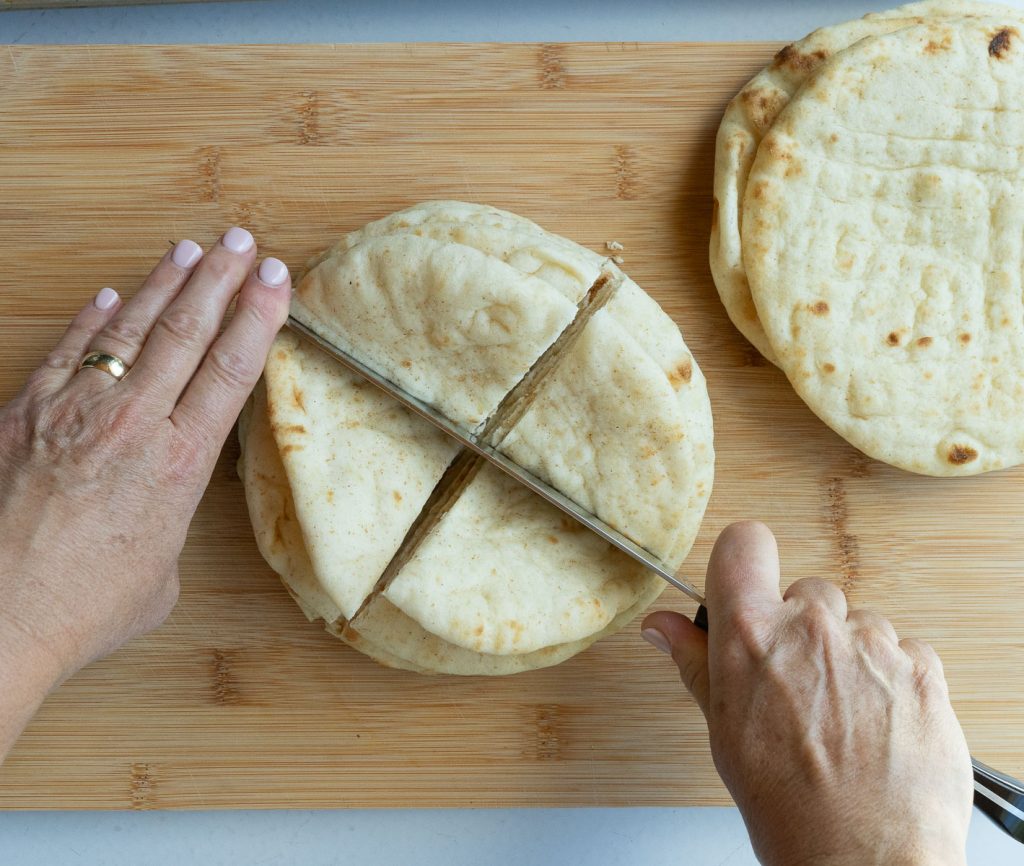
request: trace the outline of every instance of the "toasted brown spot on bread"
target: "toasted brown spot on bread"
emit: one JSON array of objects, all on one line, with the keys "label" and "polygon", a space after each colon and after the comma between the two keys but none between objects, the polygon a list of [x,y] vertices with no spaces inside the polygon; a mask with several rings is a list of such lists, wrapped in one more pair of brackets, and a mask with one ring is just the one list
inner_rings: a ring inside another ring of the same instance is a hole
[{"label": "toasted brown spot on bread", "polygon": [[293,385],[292,390],[292,399],[295,406],[304,412],[307,410],[304,404],[304,395],[300,388]]},{"label": "toasted brown spot on bread", "polygon": [[780,143],[778,136],[770,133],[762,140],[762,146],[766,148],[767,152],[779,159],[786,161],[792,160],[792,154],[785,150]]},{"label": "toasted brown spot on bread", "polygon": [[816,315],[822,316],[828,314],[830,310],[829,304],[825,300],[820,300],[809,306],[810,311]]},{"label": "toasted brown spot on bread", "polygon": [[971,333],[964,332],[958,335],[958,340],[964,345],[968,344],[971,340]]},{"label": "toasted brown spot on bread", "polygon": [[766,196],[767,189],[768,187],[766,183],[762,182],[756,182],[752,188],[751,193],[752,197],[757,200],[763,200]]},{"label": "toasted brown spot on bread", "polygon": [[836,369],[835,365],[829,362],[823,363],[823,368],[824,372],[829,373],[833,373]]},{"label": "toasted brown spot on bread", "polygon": [[932,344],[933,338],[929,336],[924,336],[917,339],[916,344],[920,347],[926,347]]},{"label": "toasted brown spot on bread", "polygon": [[399,491],[395,490],[392,495],[396,503],[400,503],[403,499],[402,495]]},{"label": "toasted brown spot on bread", "polygon": [[282,456],[291,452],[304,450],[305,446],[293,444],[287,444],[281,448],[281,452]]},{"label": "toasted brown spot on bread", "polygon": [[288,425],[283,428],[283,432],[286,432],[302,434],[308,433],[307,432],[306,428],[302,425],[294,424],[296,425]]},{"label": "toasted brown spot on bread", "polygon": [[668,377],[671,384],[676,391],[682,385],[691,381],[692,375],[692,361],[688,358],[679,364],[670,372]]},{"label": "toasted brown spot on bread", "polygon": [[794,45],[790,44],[781,49],[774,58],[773,65],[780,67],[785,67],[795,71],[811,71],[827,59],[828,53],[822,49],[806,54],[799,51]]},{"label": "toasted brown spot on bread", "polygon": [[994,34],[988,46],[988,51],[989,55],[998,59],[1002,59],[1011,47],[1011,36],[1016,33],[1016,29],[1004,27]]},{"label": "toasted brown spot on bread", "polygon": [[553,544],[558,544],[559,542],[558,538],[556,536],[552,535],[548,535],[547,538],[548,541]]},{"label": "toasted brown spot on bread", "polygon": [[412,363],[411,360],[407,359],[403,359],[401,362],[401,366],[408,369],[412,367]]},{"label": "toasted brown spot on bread", "polygon": [[328,502],[333,504],[335,494],[333,489],[328,489],[326,493],[326,497]]},{"label": "toasted brown spot on bread", "polygon": [[747,116],[758,131],[762,132],[770,127],[781,110],[784,104],[784,98],[781,94],[756,87],[751,87],[740,92],[740,98],[745,107]]},{"label": "toasted brown spot on bread", "polygon": [[924,49],[924,52],[928,54],[936,54],[942,51],[949,50],[952,44],[951,35],[947,34],[938,42],[933,40],[929,40]]},{"label": "toasted brown spot on bread", "polygon": [[900,342],[900,336],[898,332],[894,331],[888,334],[886,338],[886,342],[891,346],[898,346]]},{"label": "toasted brown spot on bread", "polygon": [[950,449],[947,456],[949,462],[955,465],[962,465],[970,462],[976,459],[978,455],[977,451],[969,446],[954,444]]}]

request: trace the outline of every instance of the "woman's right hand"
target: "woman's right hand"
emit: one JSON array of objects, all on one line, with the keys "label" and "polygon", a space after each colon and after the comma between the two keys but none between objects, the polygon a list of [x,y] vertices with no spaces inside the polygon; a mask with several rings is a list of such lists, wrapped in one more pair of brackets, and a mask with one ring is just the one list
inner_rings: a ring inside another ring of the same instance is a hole
[{"label": "woman's right hand", "polygon": [[707,719],[714,763],[742,813],[759,859],[772,866],[903,864],[963,864],[972,798],[972,771],[966,742],[950,703],[941,661],[930,646],[914,639],[900,640],[887,619],[864,610],[848,610],[845,595],[834,585],[814,578],[797,581],[781,596],[779,558],[774,536],[763,524],[751,522],[730,525],[717,540],[708,568],[706,590],[710,622],[707,634],[677,613],[657,612],[644,619],[643,634],[649,642],[670,653]]}]

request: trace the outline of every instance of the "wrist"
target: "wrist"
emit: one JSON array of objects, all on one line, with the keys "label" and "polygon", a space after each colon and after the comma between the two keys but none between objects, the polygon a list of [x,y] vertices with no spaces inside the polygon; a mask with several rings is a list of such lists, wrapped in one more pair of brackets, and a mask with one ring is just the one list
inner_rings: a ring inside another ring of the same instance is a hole
[{"label": "wrist", "polygon": [[4,758],[25,726],[29,722],[52,688],[58,684],[63,676],[51,653],[8,617],[0,615],[0,763]]}]

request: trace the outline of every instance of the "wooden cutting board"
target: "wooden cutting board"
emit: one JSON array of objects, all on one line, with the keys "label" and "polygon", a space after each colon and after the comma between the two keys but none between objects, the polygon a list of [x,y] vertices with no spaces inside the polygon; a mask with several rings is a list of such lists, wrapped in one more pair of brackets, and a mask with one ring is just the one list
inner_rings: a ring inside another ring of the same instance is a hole
[{"label": "wooden cutting board", "polygon": [[[104,284],[130,294],[171,240],[189,236],[208,246],[232,222],[252,228],[264,253],[282,257],[294,268],[346,230],[419,200],[448,196],[507,207],[600,251],[610,239],[624,243],[625,268],[676,318],[708,378],[715,415],[718,468],[710,509],[685,571],[700,583],[714,536],[733,519],[762,517],[779,535],[786,581],[815,574],[838,580],[853,603],[887,612],[903,635],[931,639],[945,660],[954,701],[976,756],[1008,772],[1024,777],[1024,542],[1024,470],[951,481],[912,476],[867,459],[827,430],[732,328],[718,300],[707,267],[714,133],[724,104],[776,45],[441,45],[257,47],[16,47],[0,53],[0,325],[8,362],[0,372],[0,401],[10,397],[76,309]],[[256,551],[234,465],[239,449],[230,441],[194,522],[181,563],[181,602],[164,627],[83,671],[51,696],[0,772],[0,806],[132,808],[716,804],[729,801],[709,759],[704,723],[669,662],[639,640],[637,623],[560,667],[504,679],[427,678],[381,668],[306,622]],[[693,612],[672,590],[661,603]]]}]

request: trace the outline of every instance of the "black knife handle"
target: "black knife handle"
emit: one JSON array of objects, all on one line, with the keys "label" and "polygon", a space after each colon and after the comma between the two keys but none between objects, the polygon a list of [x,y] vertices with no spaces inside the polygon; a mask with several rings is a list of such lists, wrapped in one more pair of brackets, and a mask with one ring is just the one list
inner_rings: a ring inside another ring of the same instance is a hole
[{"label": "black knife handle", "polygon": [[704,605],[700,605],[697,612],[693,618],[693,622],[697,627],[706,632],[708,631],[708,613],[706,608]]}]

